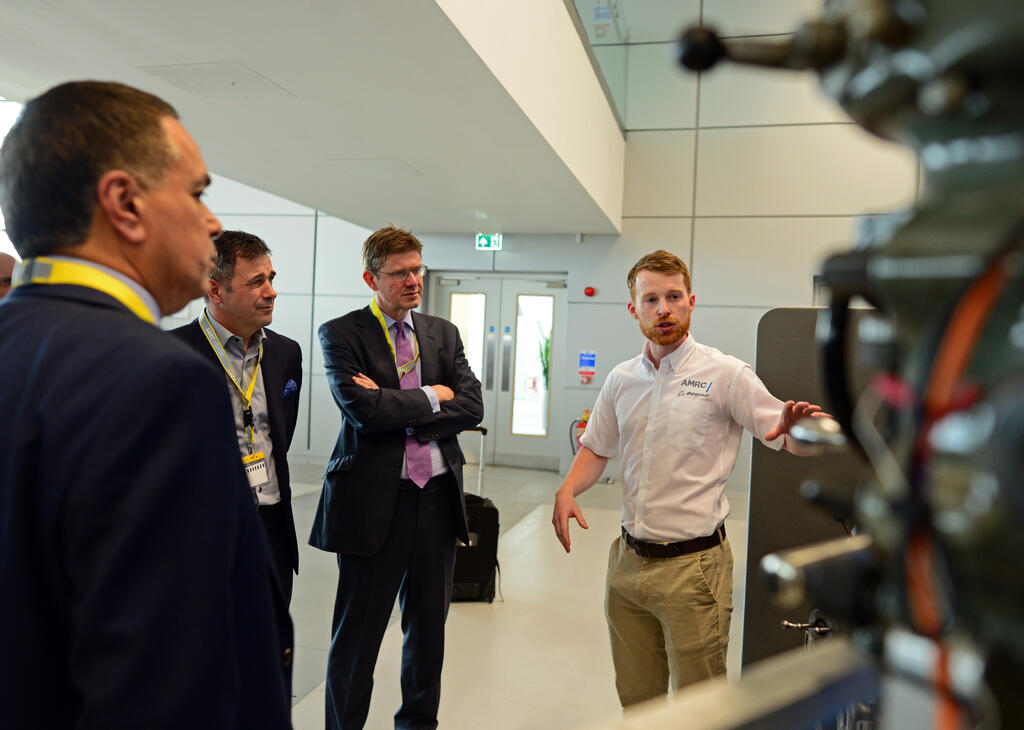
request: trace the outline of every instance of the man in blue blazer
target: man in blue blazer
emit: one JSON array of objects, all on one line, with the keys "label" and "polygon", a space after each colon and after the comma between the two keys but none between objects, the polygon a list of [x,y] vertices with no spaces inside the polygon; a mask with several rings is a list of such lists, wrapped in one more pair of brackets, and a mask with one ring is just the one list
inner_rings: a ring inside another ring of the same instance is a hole
[{"label": "man in blue blazer", "polygon": [[28,103],[0,149],[0,201],[11,240],[24,259],[15,273],[14,291],[0,305],[0,583],[6,595],[0,605],[0,702],[4,728],[240,728],[290,728],[291,623],[271,570],[261,526],[235,450],[230,405],[221,376],[201,356],[155,326],[156,320],[206,292],[220,224],[200,199],[210,179],[198,148],[167,103],[135,89],[114,83],[74,82],[58,86]]},{"label": "man in blue blazer", "polygon": [[287,453],[295,430],[302,377],[301,349],[298,343],[269,329],[277,295],[272,282],[276,276],[267,244],[255,235],[239,231],[225,231],[216,239],[217,263],[211,275],[206,309],[195,321],[171,331],[209,359],[222,374],[231,397],[237,445],[266,532],[275,569],[287,602],[291,599],[294,574],[298,572],[298,549],[292,509]]},{"label": "man in blue blazer", "polygon": [[402,704],[395,716],[395,728],[436,728],[444,644],[444,626],[451,597],[456,539],[468,541],[463,495],[462,454],[457,441],[458,432],[478,424],[483,416],[480,383],[469,368],[457,328],[448,321],[411,311],[420,304],[423,286],[422,244],[410,233],[390,225],[373,233],[363,245],[364,280],[374,293],[369,306],[323,324],[319,331],[329,385],[342,414],[342,428],[325,474],[323,490],[310,537],[310,545],[338,554],[339,575],[327,672],[326,703],[327,728],[331,730],[362,728],[368,714],[375,663],[397,594],[400,601],[404,636],[401,678]]}]

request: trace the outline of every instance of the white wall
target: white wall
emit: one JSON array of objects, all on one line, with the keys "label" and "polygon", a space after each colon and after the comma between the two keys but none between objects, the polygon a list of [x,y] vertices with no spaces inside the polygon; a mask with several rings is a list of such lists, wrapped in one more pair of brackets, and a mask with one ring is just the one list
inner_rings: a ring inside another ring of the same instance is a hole
[{"label": "white wall", "polygon": [[[566,428],[582,408],[591,406],[602,380],[614,363],[638,353],[643,340],[625,309],[625,272],[639,256],[657,248],[671,249],[690,263],[698,305],[693,318],[694,337],[753,363],[756,323],[765,311],[779,305],[811,305],[811,279],[825,253],[848,247],[855,218],[863,213],[904,207],[914,201],[918,167],[910,153],[864,134],[818,91],[812,75],[721,67],[698,77],[676,70],[670,54],[678,30],[704,13],[725,34],[777,34],[816,12],[811,0],[775,0],[769,13],[758,0],[692,0],[672,5],[679,9],[679,24],[658,25],[635,9],[634,43],[602,46],[599,58],[615,60],[620,114],[627,126],[622,235],[612,236],[525,236],[506,231],[503,251],[491,255],[474,253],[469,236],[424,235],[424,261],[434,269],[568,273],[568,323],[556,323],[556,330],[569,333],[561,345],[568,370],[553,374],[553,382],[566,390],[561,412],[552,414],[553,428]],[[305,357],[303,403],[291,458],[325,463],[341,421],[326,385],[316,329],[323,322],[368,302],[368,291],[360,278],[359,248],[368,230],[217,176],[207,199],[226,227],[245,229],[263,237],[273,250],[279,295],[273,328],[299,341]],[[597,377],[592,385],[579,385],[574,366],[580,349],[597,350]],[[745,441],[732,486],[747,484],[749,444]],[[186,323],[200,311],[201,303],[163,321],[168,327]],[[561,459],[564,470],[570,458],[567,437]],[[583,296],[586,286],[596,287],[596,297]],[[642,2],[628,2],[625,9],[648,7]]]},{"label": "white wall", "polygon": [[[584,47],[579,44],[576,28],[566,6],[549,0],[522,0],[512,3],[489,0],[435,0],[531,121],[618,230],[622,200],[623,139],[617,123],[605,99]],[[571,114],[561,113],[563,109],[573,109]]]}]

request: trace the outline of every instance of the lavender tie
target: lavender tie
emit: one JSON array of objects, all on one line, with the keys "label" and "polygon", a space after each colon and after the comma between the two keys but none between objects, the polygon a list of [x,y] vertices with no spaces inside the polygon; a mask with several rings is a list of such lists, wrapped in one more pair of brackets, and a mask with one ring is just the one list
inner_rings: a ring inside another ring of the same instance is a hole
[{"label": "lavender tie", "polygon": [[[414,435],[406,435],[406,466],[409,479],[422,488],[432,476],[432,465],[429,443],[420,443]],[[395,348],[396,352],[396,364],[399,365],[411,362],[414,356],[411,340],[405,333],[406,324],[399,320],[396,324]],[[415,389],[420,387],[417,371],[413,369],[401,376],[400,383],[401,389]]]}]

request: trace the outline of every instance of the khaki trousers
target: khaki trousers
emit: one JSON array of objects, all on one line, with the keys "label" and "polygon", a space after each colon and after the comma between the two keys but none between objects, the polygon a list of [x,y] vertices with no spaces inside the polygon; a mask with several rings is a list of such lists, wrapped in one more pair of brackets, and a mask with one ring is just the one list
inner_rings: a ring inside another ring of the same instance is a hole
[{"label": "khaki trousers", "polygon": [[621,536],[612,543],[609,555],[605,609],[609,628],[618,695],[623,707],[667,693],[670,677],[673,690],[726,672],[726,661],[732,606],[732,553],[728,540],[708,550],[672,558],[646,558],[638,556]]}]

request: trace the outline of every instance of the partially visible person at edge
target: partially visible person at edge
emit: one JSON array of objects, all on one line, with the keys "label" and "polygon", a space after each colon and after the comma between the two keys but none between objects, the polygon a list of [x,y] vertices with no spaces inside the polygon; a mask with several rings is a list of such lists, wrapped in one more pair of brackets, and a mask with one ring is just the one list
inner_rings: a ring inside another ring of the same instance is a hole
[{"label": "partially visible person at edge", "polygon": [[155,321],[207,292],[220,224],[200,199],[210,180],[198,148],[166,101],[122,84],[84,81],[61,84],[27,103],[0,149],[0,202],[10,238],[22,258],[0,322],[0,442],[0,578],[7,596],[0,606],[4,659],[0,686],[5,728],[249,729],[290,727],[291,624],[267,556],[266,542],[238,457],[229,402],[221,374],[198,354],[157,327]]},{"label": "partially visible person at edge", "polygon": [[621,458],[623,497],[621,534],[612,541],[608,563],[606,607],[618,696],[623,708],[668,692],[670,681],[674,689],[725,673],[732,603],[732,552],[724,528],[729,509],[724,487],[735,465],[743,428],[771,448],[798,451],[787,432],[802,416],[824,416],[817,405],[775,399],[746,363],[696,342],[689,328],[695,300],[686,263],[671,253],[659,250],[640,258],[626,276],[631,299],[626,308],[637,321],[646,340],[640,354],[614,368],[603,385],[581,441],[581,446],[556,497],[552,520],[556,535],[567,553],[570,549],[569,519],[588,527],[576,497],[596,483],[612,455]]},{"label": "partially visible person at edge", "polygon": [[0,300],[3,300],[10,292],[12,280],[13,270],[17,260],[9,254],[0,252]]}]

